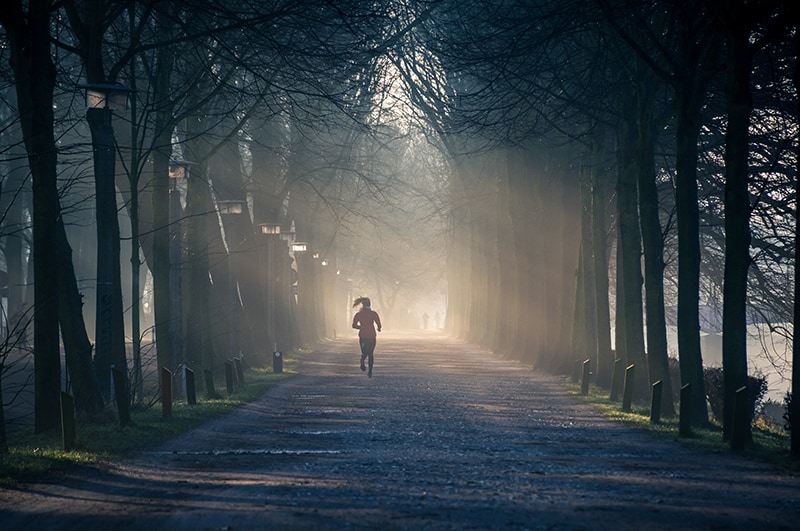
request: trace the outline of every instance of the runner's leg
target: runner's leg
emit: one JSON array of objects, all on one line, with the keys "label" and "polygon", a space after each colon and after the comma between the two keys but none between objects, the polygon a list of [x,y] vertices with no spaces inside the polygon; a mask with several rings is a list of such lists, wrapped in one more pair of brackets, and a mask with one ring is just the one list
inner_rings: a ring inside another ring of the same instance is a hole
[{"label": "runner's leg", "polygon": [[365,364],[365,360],[368,355],[368,346],[364,338],[360,338],[359,343],[361,352],[360,365],[361,370],[364,371],[366,370]]}]

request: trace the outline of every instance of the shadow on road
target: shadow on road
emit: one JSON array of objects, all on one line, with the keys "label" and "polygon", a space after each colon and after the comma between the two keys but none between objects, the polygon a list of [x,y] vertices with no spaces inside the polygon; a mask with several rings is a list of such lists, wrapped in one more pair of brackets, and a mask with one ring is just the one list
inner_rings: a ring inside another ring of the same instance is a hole
[{"label": "shadow on road", "polygon": [[344,528],[519,529],[710,529],[791,529],[799,518],[800,479],[781,475],[766,466],[733,456],[701,454],[670,442],[658,441],[598,417],[590,408],[567,395],[558,380],[434,332],[387,332],[379,335],[373,378],[360,371],[357,339],[342,337],[299,359],[300,376],[282,382],[256,402],[129,461],[97,469],[71,471],[62,481],[31,485],[2,492],[3,529],[82,529],[88,526],[119,529],[340,529]]}]

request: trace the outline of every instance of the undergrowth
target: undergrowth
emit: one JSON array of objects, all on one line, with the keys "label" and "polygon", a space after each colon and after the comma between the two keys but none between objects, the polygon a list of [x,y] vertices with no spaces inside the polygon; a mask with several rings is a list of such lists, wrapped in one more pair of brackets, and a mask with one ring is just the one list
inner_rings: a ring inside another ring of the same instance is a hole
[{"label": "undergrowth", "polygon": [[244,373],[246,385],[236,387],[233,394],[216,399],[206,399],[204,393],[198,393],[196,405],[189,405],[185,402],[173,402],[172,417],[163,418],[160,403],[148,408],[132,408],[131,415],[132,425],[122,428],[112,414],[101,420],[95,419],[76,422],[75,450],[64,451],[60,430],[34,435],[32,426],[8,434],[9,450],[7,454],[0,454],[0,487],[56,475],[70,466],[91,465],[99,462],[119,459],[156,445],[228,413],[244,404],[254,401],[278,381],[293,375],[293,360],[288,355],[284,362],[282,373],[273,373],[271,369],[247,369]]},{"label": "undergrowth", "polygon": [[[730,444],[723,439],[722,425],[712,417],[708,425],[704,427],[693,426],[690,437],[679,437],[679,417],[663,418],[657,423],[650,423],[650,404],[645,402],[633,403],[630,412],[623,412],[621,401],[610,402],[608,390],[589,385],[589,395],[581,395],[581,385],[565,381],[569,393],[591,404],[606,418],[649,433],[659,439],[677,441],[688,447],[712,453],[731,453]],[[789,453],[789,435],[783,428],[763,418],[757,418],[752,427],[753,443],[740,453],[746,456],[768,462],[789,473],[800,474],[800,460],[792,457]],[[676,404],[677,412],[680,404]]]}]

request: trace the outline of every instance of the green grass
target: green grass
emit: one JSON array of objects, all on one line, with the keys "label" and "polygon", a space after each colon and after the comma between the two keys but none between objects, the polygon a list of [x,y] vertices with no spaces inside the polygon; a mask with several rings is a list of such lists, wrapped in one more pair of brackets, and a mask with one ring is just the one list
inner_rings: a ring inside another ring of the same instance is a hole
[{"label": "green grass", "polygon": [[[64,451],[60,431],[40,434],[34,434],[31,427],[8,434],[9,452],[4,455],[0,454],[0,487],[53,475],[74,465],[87,465],[104,461],[119,459],[156,445],[230,412],[244,404],[255,400],[279,381],[296,374],[291,354],[284,359],[283,372],[278,374],[269,369],[246,369],[245,374],[246,385],[236,389],[232,395],[210,400],[205,398],[205,393],[199,392],[196,405],[191,406],[183,402],[174,402],[171,418],[163,418],[160,402],[156,402],[153,406],[134,408],[131,413],[132,425],[124,428],[120,427],[115,415],[107,414],[105,418],[88,421],[77,420],[76,431],[76,449],[68,452]],[[217,392],[224,396],[226,390],[217,383]]]},{"label": "green grass", "polygon": [[[587,396],[581,395],[580,385],[568,382],[566,386],[569,393],[576,396],[595,407],[606,418],[649,433],[659,439],[677,441],[688,447],[711,453],[731,453],[730,446],[723,438],[721,425],[713,419],[708,427],[701,428],[693,427],[691,437],[679,437],[679,420],[677,415],[673,418],[662,418],[659,423],[650,423],[650,404],[642,402],[632,404],[631,412],[623,412],[621,402],[610,402],[608,391],[591,385]],[[800,474],[800,460],[789,455],[789,434],[781,427],[758,419],[752,427],[753,443],[740,454],[768,462],[789,473]]]}]

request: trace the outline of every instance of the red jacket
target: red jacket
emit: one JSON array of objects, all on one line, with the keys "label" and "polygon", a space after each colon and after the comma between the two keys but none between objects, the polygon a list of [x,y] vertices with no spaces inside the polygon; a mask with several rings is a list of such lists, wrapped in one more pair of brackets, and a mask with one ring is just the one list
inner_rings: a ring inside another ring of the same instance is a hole
[{"label": "red jacket", "polygon": [[381,331],[381,327],[382,327],[379,315],[374,310],[363,308],[354,315],[352,327],[359,330],[359,338],[376,338],[377,335],[375,327],[377,326],[377,331]]}]

